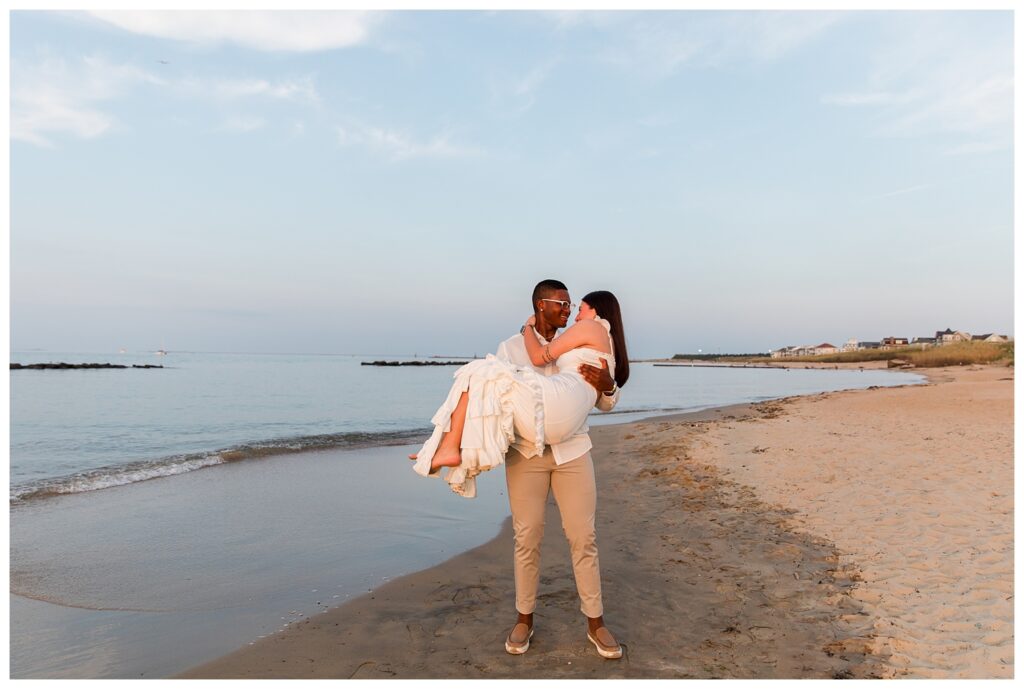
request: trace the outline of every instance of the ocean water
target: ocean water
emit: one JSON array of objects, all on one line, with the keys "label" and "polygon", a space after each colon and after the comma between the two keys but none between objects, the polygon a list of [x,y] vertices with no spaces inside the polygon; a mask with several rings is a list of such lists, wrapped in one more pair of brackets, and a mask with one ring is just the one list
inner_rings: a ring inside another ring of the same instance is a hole
[{"label": "ocean water", "polygon": [[[63,361],[69,363],[164,364],[164,369],[11,370],[10,497],[13,503],[56,494],[88,492],[196,470],[224,463],[312,449],[355,448],[415,442],[429,434],[429,419],[444,397],[456,366],[380,367],[360,365],[376,358],[341,355],[276,355],[173,352],[167,355],[13,352],[10,361],[25,364]],[[676,412],[822,391],[917,382],[920,376],[885,371],[744,369],[658,366],[641,363],[632,365],[632,376],[613,414],[591,414],[594,423],[614,422],[652,413]]]}]

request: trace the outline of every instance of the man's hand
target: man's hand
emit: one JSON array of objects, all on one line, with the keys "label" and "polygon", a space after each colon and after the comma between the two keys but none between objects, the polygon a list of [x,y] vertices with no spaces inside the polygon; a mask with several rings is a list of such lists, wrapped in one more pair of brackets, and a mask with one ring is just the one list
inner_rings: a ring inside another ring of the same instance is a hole
[{"label": "man's hand", "polygon": [[610,392],[614,387],[614,381],[609,372],[608,367],[607,360],[602,358],[601,361],[602,367],[597,367],[587,364],[581,364],[578,369],[584,379],[596,389],[600,393]]}]

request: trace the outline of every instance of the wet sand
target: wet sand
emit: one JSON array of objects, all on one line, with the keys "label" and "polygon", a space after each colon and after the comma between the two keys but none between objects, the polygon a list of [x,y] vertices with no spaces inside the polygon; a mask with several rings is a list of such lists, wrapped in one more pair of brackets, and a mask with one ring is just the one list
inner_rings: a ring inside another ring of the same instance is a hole
[{"label": "wet sand", "polygon": [[[598,531],[607,621],[626,649],[621,661],[601,660],[587,640],[556,507],[549,505],[535,637],[526,656],[506,655],[502,641],[515,620],[509,524],[493,541],[432,568],[393,581],[360,598],[181,675],[185,677],[458,678],[624,677],[679,678],[1013,677],[1012,367],[976,367],[930,371],[931,385],[831,393],[592,429],[599,495]],[[481,477],[487,483],[503,482],[500,473]]]}]

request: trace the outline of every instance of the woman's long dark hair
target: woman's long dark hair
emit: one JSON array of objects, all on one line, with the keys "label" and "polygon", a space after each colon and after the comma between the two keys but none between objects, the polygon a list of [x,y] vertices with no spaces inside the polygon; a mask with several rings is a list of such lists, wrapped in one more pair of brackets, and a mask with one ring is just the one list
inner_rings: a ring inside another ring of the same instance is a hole
[{"label": "woman's long dark hair", "polygon": [[610,323],[610,333],[614,349],[615,361],[615,371],[614,380],[619,387],[624,386],[629,377],[629,363],[619,302],[611,292],[602,290],[589,293],[582,298],[582,302],[586,303],[597,312],[597,315]]}]

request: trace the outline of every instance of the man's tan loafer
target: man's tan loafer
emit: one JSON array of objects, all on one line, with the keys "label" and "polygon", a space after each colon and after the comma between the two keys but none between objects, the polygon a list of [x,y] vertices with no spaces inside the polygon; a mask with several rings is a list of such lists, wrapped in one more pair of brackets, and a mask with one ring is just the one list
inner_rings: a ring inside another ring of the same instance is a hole
[{"label": "man's tan loafer", "polygon": [[526,653],[530,645],[530,640],[533,635],[533,628],[525,623],[519,622],[513,628],[506,639],[505,648],[509,654],[518,655]]},{"label": "man's tan loafer", "polygon": [[591,633],[588,627],[587,637],[595,646],[598,652],[603,658],[612,659],[617,659],[622,657],[622,648],[615,639],[606,627],[599,627],[595,633]]}]

